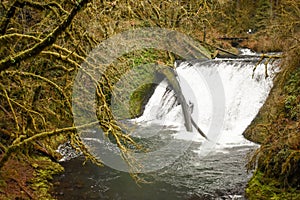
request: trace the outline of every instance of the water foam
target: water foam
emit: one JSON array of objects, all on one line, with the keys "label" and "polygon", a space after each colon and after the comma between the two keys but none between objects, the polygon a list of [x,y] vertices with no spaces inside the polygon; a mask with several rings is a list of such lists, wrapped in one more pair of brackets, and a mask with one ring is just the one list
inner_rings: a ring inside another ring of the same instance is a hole
[{"label": "water foam", "polygon": [[[186,62],[181,63],[176,70],[178,74],[178,79],[187,102],[190,102],[193,108],[192,117],[204,133],[208,133],[213,123],[213,115],[221,108],[214,104],[213,98],[225,98],[218,101],[223,101],[224,105],[225,114],[219,122],[222,126],[219,133],[209,133],[208,137],[217,144],[216,148],[224,148],[245,145],[254,145],[242,137],[242,133],[254,118],[265,101],[273,85],[272,81],[277,69],[274,64],[270,65],[259,64],[253,73],[256,62],[247,60],[225,60],[219,59],[214,61],[201,62],[197,62],[193,64]],[[173,92],[166,93],[167,87],[167,82],[163,81],[157,88],[147,104],[143,115],[134,121],[141,123],[147,122],[149,126],[154,123],[177,127],[178,132],[174,137],[181,139],[199,141],[205,141],[195,130],[191,133],[188,133],[184,130],[182,112],[181,107],[175,103],[176,98]],[[207,77],[213,79],[217,74],[221,79],[225,97],[212,95],[212,90],[214,90],[214,86],[209,85]],[[266,77],[265,70],[267,66],[268,77]]]}]

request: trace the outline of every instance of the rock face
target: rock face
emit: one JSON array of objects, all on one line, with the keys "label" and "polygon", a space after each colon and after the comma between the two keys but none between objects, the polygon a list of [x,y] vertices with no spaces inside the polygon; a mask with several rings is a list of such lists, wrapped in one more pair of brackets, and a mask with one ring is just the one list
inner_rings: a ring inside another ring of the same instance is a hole
[{"label": "rock face", "polygon": [[243,134],[245,138],[256,143],[262,144],[264,142],[265,138],[269,136],[269,131],[267,128],[268,124],[272,123],[275,119],[283,110],[284,104],[283,100],[284,96],[284,86],[288,81],[287,73],[288,74],[292,73],[292,69],[282,69],[282,71],[275,76],[274,81],[273,80],[274,85],[270,92],[269,96],[257,115],[253,120],[251,123],[244,132]]}]

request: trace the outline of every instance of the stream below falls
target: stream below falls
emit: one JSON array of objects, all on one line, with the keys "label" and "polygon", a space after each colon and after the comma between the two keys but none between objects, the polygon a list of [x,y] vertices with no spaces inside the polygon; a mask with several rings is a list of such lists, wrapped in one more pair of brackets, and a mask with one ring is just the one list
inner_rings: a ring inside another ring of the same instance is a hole
[{"label": "stream below falls", "polygon": [[231,199],[244,199],[244,189],[248,180],[251,176],[251,173],[247,173],[245,166],[247,159],[247,154],[255,148],[252,146],[247,146],[224,149],[224,152],[216,152],[212,155],[203,159],[199,160],[197,153],[193,152],[192,149],[197,149],[199,144],[191,144],[190,149],[179,159],[171,166],[153,173],[149,173],[140,175],[150,183],[137,185],[128,173],[115,170],[106,166],[101,168],[89,162],[82,166],[84,159],[81,157],[67,161],[62,164],[65,169],[64,174],[55,178],[55,196],[60,200],[87,199],[124,200],[180,200],[188,200]]}]

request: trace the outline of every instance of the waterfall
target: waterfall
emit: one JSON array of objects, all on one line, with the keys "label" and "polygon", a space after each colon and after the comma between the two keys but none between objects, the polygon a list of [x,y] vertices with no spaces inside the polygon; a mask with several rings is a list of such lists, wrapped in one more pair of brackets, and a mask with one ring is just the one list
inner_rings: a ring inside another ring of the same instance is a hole
[{"label": "waterfall", "polygon": [[[265,101],[273,85],[272,81],[278,69],[275,64],[266,64],[262,63],[257,66],[258,58],[253,58],[243,59],[221,59],[198,61],[182,62],[176,69],[178,75],[178,79],[184,95],[191,108],[193,118],[199,126],[216,145],[215,148],[223,148],[244,145],[254,145],[242,137],[242,133],[252,121]],[[181,107],[176,100],[176,95],[169,87],[166,81],[162,81],[157,87],[145,108],[143,115],[134,121],[150,126],[153,123],[171,127],[175,127],[180,134],[175,135],[176,138],[188,140],[205,141],[194,129],[192,133],[185,132],[183,117]],[[253,71],[256,65],[255,71]]]},{"label": "waterfall", "polygon": [[[188,61],[180,63],[176,68],[177,78],[191,113],[192,118],[208,137],[209,141],[205,140],[194,128],[192,132],[187,132],[184,123],[184,118],[181,106],[178,101],[175,93],[165,80],[159,83],[147,104],[142,116],[136,119],[119,121],[132,137],[144,147],[141,151],[131,151],[127,154],[133,163],[133,167],[129,167],[127,162],[121,157],[119,148],[113,141],[106,138],[100,130],[88,128],[81,130],[81,137],[86,146],[95,157],[100,158],[107,167],[99,169],[89,162],[82,169],[82,161],[75,158],[65,163],[70,172],[63,175],[66,183],[71,183],[70,189],[74,187],[73,183],[83,179],[83,187],[78,190],[63,193],[65,197],[83,197],[82,194],[93,195],[97,194],[99,199],[144,199],[146,194],[151,194],[150,199],[187,199],[194,195],[196,199],[238,199],[243,199],[244,189],[250,177],[245,168],[245,154],[255,148],[254,144],[244,139],[242,133],[254,118],[265,101],[273,85],[273,79],[279,69],[276,62],[267,65],[261,64],[257,65],[259,57],[248,51],[243,51],[243,55],[248,54],[250,58],[240,59],[221,59]],[[128,174],[123,172],[138,173],[140,177],[153,184],[143,184],[142,188],[137,186]],[[66,149],[67,160],[78,155],[67,152],[71,147],[68,143],[58,150],[63,154]],[[212,152],[209,156],[203,155],[206,146],[213,147],[206,152]]]},{"label": "waterfall", "polygon": [[[230,147],[249,146],[255,145],[244,138],[242,134],[247,127],[255,117],[266,99],[273,85],[273,78],[278,70],[277,63],[267,64],[262,63],[257,65],[260,57],[254,56],[248,58],[234,59],[197,60],[181,62],[176,68],[177,79],[186,102],[190,108],[184,109],[190,113],[192,119],[202,131],[207,136],[208,140],[201,136],[195,127],[191,131],[187,131],[181,105],[176,94],[166,80],[160,82],[146,105],[142,116],[136,119],[119,121],[121,126],[135,139],[147,148],[147,153],[135,152],[130,154],[135,160],[141,164],[143,172],[155,171],[169,165],[174,162],[182,155],[194,144],[192,151],[197,153],[200,158],[204,158],[212,152],[228,152]],[[101,130],[88,128],[80,131],[82,139],[93,155],[100,158],[107,165],[115,169],[122,171],[129,171],[127,163],[120,156],[120,151],[117,145],[106,138]],[[141,168],[135,171],[140,172]]]}]

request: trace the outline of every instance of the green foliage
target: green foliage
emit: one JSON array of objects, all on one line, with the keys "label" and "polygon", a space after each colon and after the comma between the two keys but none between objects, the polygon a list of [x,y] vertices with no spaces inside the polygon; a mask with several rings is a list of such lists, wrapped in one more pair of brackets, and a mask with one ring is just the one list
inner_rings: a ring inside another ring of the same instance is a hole
[{"label": "green foliage", "polygon": [[298,70],[293,74],[291,76],[284,87],[284,89],[287,95],[285,98],[285,107],[284,105],[286,116],[295,121],[298,121],[296,120],[300,119],[300,98],[299,93],[300,95],[300,69],[296,69]]},{"label": "green foliage", "polygon": [[272,15],[272,6],[270,1],[268,0],[259,0],[257,4],[257,9],[255,10],[254,23],[255,26],[252,28],[255,28],[257,30],[263,30],[269,25]]},{"label": "green foliage", "polygon": [[263,173],[259,171],[256,171],[253,176],[250,180],[248,184],[248,186],[246,190],[246,196],[247,196],[249,200],[271,200],[269,199],[276,200],[288,199],[295,200],[300,199],[300,191],[293,188],[282,188],[282,183],[277,180],[278,179],[265,177]]},{"label": "green foliage", "polygon": [[[299,189],[300,179],[299,175],[300,171],[299,167],[300,161],[300,154],[299,119],[299,88],[298,86],[300,82],[299,68],[288,68],[290,73],[288,75],[282,74],[284,78],[284,82],[278,81],[275,83],[280,84],[280,88],[275,87],[269,98],[276,98],[276,102],[268,100],[272,102],[271,106],[276,106],[277,110],[276,115],[271,115],[270,110],[264,110],[264,106],[259,114],[259,118],[253,125],[260,125],[267,124],[265,126],[268,131],[267,134],[263,135],[264,140],[262,141],[261,146],[257,151],[250,163],[253,167],[257,165],[257,170],[262,173],[265,181],[261,183],[271,187],[273,185],[266,181],[276,181],[276,187],[269,189],[263,190],[267,197],[274,196],[273,194],[267,194],[266,191],[271,191],[276,193],[275,197],[279,195],[279,191],[282,191],[287,188],[291,191],[291,188]],[[275,96],[277,89],[282,97]],[[272,190],[277,187],[281,190],[276,191]],[[262,116],[267,114],[268,118],[262,118]],[[258,180],[262,177],[258,175],[256,178]],[[249,192],[249,196],[253,193]],[[257,131],[258,129],[251,129]]]},{"label": "green foliage", "polygon": [[50,190],[52,186],[49,182],[50,181],[51,181],[53,177],[52,176],[56,174],[60,173],[64,171],[63,167],[60,164],[52,162],[49,158],[41,157],[37,157],[33,159],[31,164],[34,169],[35,167],[35,172],[34,177],[30,182],[30,188],[37,192],[35,192],[35,196],[39,199],[53,199],[50,194]]},{"label": "green foliage", "polygon": [[[277,76],[274,82],[274,86],[266,102],[253,122],[246,130],[245,135],[253,140],[262,144],[255,154],[250,163],[252,167],[256,166],[257,172],[251,180],[248,187],[247,192],[249,199],[299,199],[300,171],[299,167],[300,161],[300,139],[299,134],[300,126],[299,122],[300,116],[300,76],[299,53],[300,49],[299,34],[299,30],[297,27],[300,22],[300,14],[299,10],[300,2],[288,0],[281,3],[273,7],[272,25],[263,26],[264,30],[260,34],[267,34],[275,39],[276,43],[281,45],[282,50],[284,50],[284,57],[281,63],[281,71]],[[268,5],[264,4],[266,10]]]},{"label": "green foliage", "polygon": [[295,122],[298,118],[299,119],[300,110],[300,106],[298,96],[288,96],[285,100],[285,105],[286,115],[291,119],[295,120]]}]

